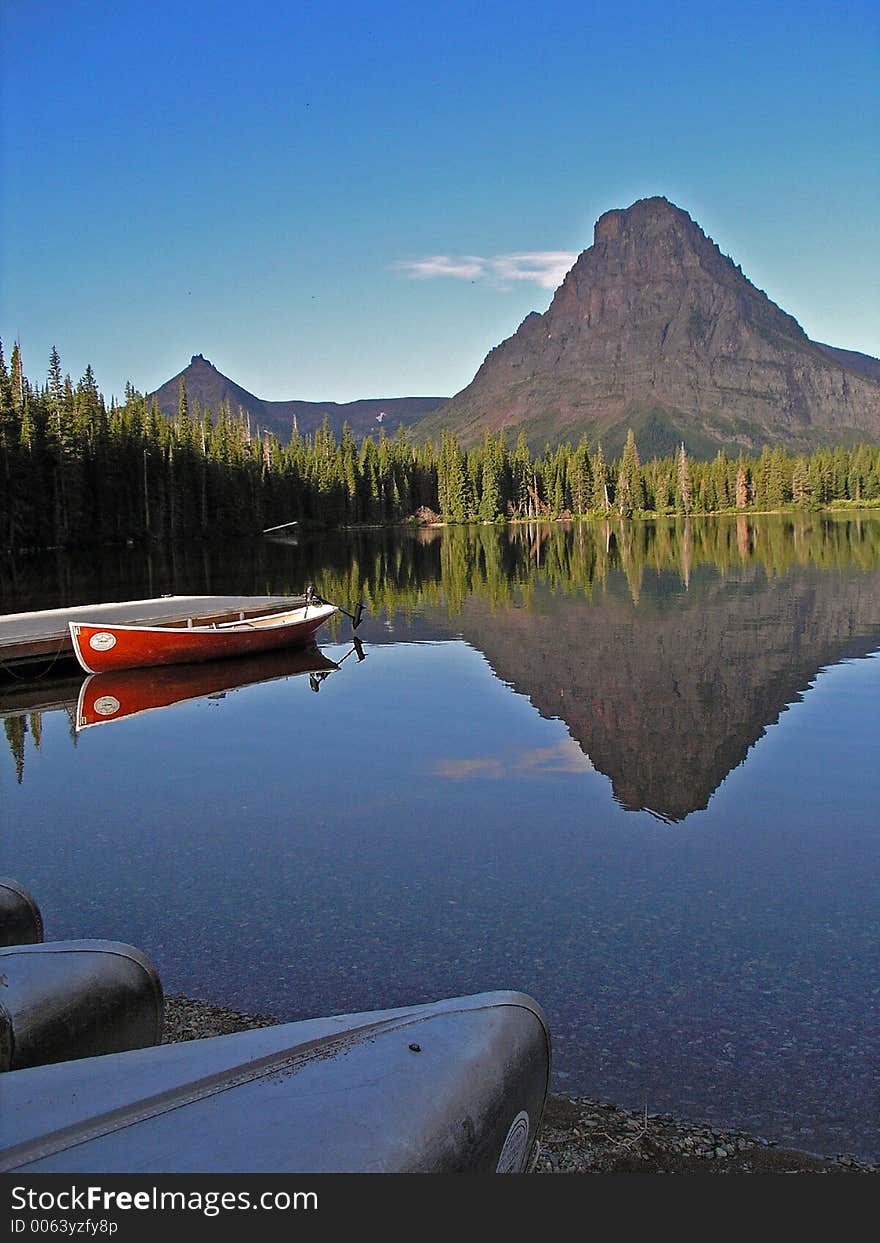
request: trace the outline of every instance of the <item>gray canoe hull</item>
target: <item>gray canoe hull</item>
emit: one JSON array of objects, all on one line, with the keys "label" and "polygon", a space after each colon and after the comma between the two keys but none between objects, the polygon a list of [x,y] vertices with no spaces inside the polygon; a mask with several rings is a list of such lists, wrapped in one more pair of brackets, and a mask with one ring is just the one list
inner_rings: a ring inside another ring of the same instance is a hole
[{"label": "gray canoe hull", "polygon": [[496,1172],[517,1172],[527,1165],[545,1102],[550,1068],[550,1041],[546,1020],[538,1004],[521,993],[496,992],[396,1010],[340,1016],[0,1075],[0,1170],[43,1172]]},{"label": "gray canoe hull", "polygon": [[0,947],[12,945],[34,944],[42,941],[44,932],[42,916],[39,907],[27,889],[10,878],[0,877]]},{"label": "gray canoe hull", "polygon": [[12,1072],[77,1058],[88,1058],[152,1045],[161,1040],[163,1023],[163,994],[158,975],[148,958],[133,946],[95,939],[6,946],[0,952],[0,1071]]}]

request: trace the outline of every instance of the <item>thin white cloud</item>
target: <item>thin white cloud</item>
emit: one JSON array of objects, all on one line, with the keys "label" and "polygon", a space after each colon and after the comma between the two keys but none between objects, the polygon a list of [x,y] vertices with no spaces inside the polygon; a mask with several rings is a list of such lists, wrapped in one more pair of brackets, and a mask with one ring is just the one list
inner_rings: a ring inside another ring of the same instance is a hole
[{"label": "thin white cloud", "polygon": [[401,262],[394,265],[397,270],[404,271],[411,279],[425,279],[437,277],[451,277],[459,279],[474,279],[485,274],[486,260],[477,256],[460,256],[434,255],[408,262]]},{"label": "thin white cloud", "polygon": [[497,256],[489,261],[496,275],[502,282],[513,281],[532,281],[547,289],[556,289],[577,258],[577,254],[573,252],[557,251],[546,251],[542,252],[526,252]]},{"label": "thin white cloud", "polygon": [[411,279],[427,279],[442,277],[473,281],[486,280],[502,287],[516,281],[529,281],[551,290],[558,286],[577,258],[577,252],[559,251],[534,251],[513,253],[487,257],[468,255],[432,255],[409,261],[402,261],[393,265],[394,269],[403,272]]}]

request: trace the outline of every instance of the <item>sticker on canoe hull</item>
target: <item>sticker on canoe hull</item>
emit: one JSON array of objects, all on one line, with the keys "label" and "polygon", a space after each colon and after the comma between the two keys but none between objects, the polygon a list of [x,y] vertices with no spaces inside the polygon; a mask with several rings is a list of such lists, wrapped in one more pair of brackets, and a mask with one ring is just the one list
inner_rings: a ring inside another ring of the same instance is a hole
[{"label": "sticker on canoe hull", "polygon": [[114,696],[108,694],[97,698],[94,702],[94,710],[99,716],[106,717],[115,714],[120,709],[120,701]]},{"label": "sticker on canoe hull", "polygon": [[115,646],[117,641],[115,636],[111,633],[107,632],[99,632],[91,636],[89,641],[89,645],[92,649],[103,652],[111,649]]},{"label": "sticker on canoe hull", "polygon": [[510,1127],[497,1163],[496,1173],[520,1173],[524,1170],[528,1156],[529,1146],[530,1122],[528,1113],[522,1110],[514,1119]]}]

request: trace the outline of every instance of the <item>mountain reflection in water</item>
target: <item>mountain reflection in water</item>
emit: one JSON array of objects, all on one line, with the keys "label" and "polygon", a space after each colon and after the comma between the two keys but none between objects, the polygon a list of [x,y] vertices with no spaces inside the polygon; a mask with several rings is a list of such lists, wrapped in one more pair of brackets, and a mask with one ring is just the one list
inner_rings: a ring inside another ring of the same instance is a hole
[{"label": "mountain reflection in water", "polygon": [[[582,753],[582,764],[607,775],[620,806],[676,822],[705,807],[714,791],[790,704],[799,700],[822,668],[880,647],[880,518],[812,516],[710,520],[516,525],[353,533],[349,538],[314,539],[295,550],[258,545],[239,559],[206,546],[164,549],[81,564],[61,557],[52,576],[38,560],[41,581],[57,584],[48,595],[19,569],[13,587],[21,608],[120,598],[120,577],[133,595],[163,591],[293,592],[312,580],[326,597],[351,608],[362,598],[370,611],[360,633],[369,643],[461,637],[484,654],[498,677],[526,696],[544,717],[562,719]],[[500,758],[462,756],[441,761],[437,770],[459,779],[475,774],[505,776]],[[10,711],[11,693],[0,688],[0,711],[20,771],[28,713]],[[570,752],[544,764],[579,764]]]},{"label": "mountain reflection in water", "polygon": [[527,696],[544,717],[560,717],[595,768],[610,778],[615,796],[626,809],[650,811],[672,822],[706,807],[713,792],[787,706],[800,698],[821,668],[849,657],[865,655],[880,644],[880,578],[870,584],[800,567],[781,578],[767,579],[756,569],[726,576],[698,574],[672,606],[645,591],[639,608],[610,588],[598,610],[585,600],[560,599],[544,585],[535,590],[528,608],[496,613],[474,598],[466,603],[458,620],[462,635],[483,651],[498,676]]},{"label": "mountain reflection in water", "polygon": [[[790,704],[800,700],[822,668],[876,650],[880,636],[880,520],[817,517],[813,519],[745,518],[715,521],[552,525],[422,531],[393,562],[381,551],[360,572],[357,587],[340,577],[329,586],[352,599],[360,594],[392,620],[391,636],[402,640],[410,629],[421,638],[460,635],[485,655],[497,676],[528,698],[544,717],[563,719],[587,763],[610,778],[615,796],[624,809],[648,811],[672,823],[706,807],[713,792]],[[479,757],[457,759],[459,777],[477,770]],[[363,633],[375,642],[388,641],[389,630],[372,625]],[[420,619],[407,623],[417,606]]]}]

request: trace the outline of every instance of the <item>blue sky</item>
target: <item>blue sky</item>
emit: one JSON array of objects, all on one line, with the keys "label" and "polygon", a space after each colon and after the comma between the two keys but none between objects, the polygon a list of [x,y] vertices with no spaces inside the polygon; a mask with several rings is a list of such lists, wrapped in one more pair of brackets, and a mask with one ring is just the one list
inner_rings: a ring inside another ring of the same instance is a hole
[{"label": "blue sky", "polygon": [[880,10],[875,3],[542,3],[225,3],[112,0],[2,0],[0,172],[0,331],[6,355],[19,335],[28,375],[42,378],[52,343],[75,379],[91,361],[104,393],[154,388],[201,351],[227,374],[262,397],[347,400],[363,396],[452,394],[469,381],[488,350],[513,331],[527,312],[550,304],[553,271],[592,242],[592,223],[605,210],[660,193],[686,209],[751,278],[819,340],[880,355],[880,171]]}]

